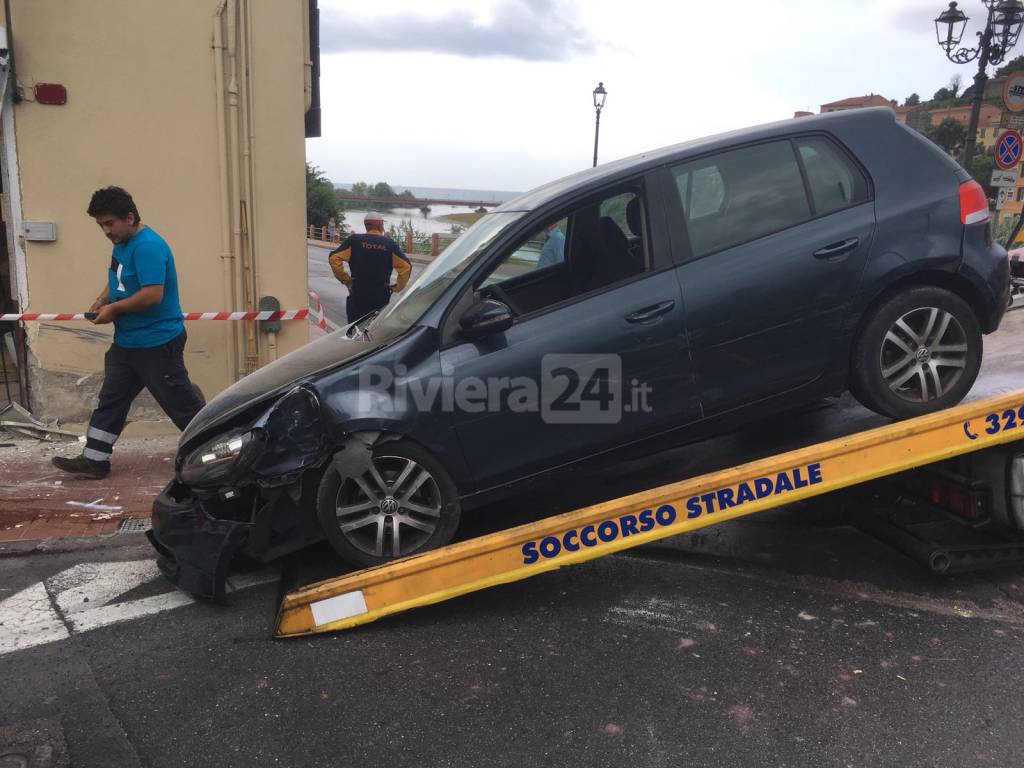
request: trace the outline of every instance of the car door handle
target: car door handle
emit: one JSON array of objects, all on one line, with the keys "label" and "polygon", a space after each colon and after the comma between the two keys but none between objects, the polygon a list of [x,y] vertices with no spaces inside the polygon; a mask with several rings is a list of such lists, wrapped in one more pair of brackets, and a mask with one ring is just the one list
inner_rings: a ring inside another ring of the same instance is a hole
[{"label": "car door handle", "polygon": [[831,244],[814,252],[814,257],[818,259],[827,260],[838,260],[838,257],[843,256],[847,254],[859,245],[859,238],[855,237]]},{"label": "car door handle", "polygon": [[642,323],[649,322],[669,312],[675,307],[675,300],[668,300],[655,305],[646,307],[626,315],[624,319],[628,322],[633,323]]}]

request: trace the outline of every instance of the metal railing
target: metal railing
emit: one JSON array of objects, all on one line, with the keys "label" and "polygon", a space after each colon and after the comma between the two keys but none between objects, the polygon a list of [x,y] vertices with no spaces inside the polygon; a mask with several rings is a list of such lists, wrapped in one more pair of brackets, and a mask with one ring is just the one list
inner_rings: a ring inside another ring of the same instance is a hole
[{"label": "metal railing", "polygon": [[[452,233],[434,233],[424,237],[415,237],[413,232],[405,231],[401,244],[405,253],[435,257],[444,251],[460,235]],[[332,239],[326,226],[320,228],[310,224],[307,228],[307,239],[327,244],[339,244],[343,235],[336,231]]]}]

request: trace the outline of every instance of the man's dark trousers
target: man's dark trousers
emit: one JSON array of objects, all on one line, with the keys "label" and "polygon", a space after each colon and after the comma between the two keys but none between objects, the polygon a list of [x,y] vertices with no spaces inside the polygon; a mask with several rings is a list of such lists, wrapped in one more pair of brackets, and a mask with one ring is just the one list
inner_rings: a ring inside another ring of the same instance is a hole
[{"label": "man's dark trousers", "polygon": [[183,354],[187,336],[184,330],[176,338],[159,346],[146,348],[130,348],[112,344],[105,356],[104,379],[99,396],[99,403],[91,417],[83,456],[94,461],[109,461],[115,443],[124,427],[132,403],[144,387],[148,389],[158,403],[179,429],[183,430],[205,403],[201,393],[190,380],[184,363]]},{"label": "man's dark trousers", "polygon": [[387,305],[391,297],[391,288],[386,282],[379,285],[357,287],[354,281],[349,290],[349,295],[346,302],[346,314],[348,322],[351,323]]}]

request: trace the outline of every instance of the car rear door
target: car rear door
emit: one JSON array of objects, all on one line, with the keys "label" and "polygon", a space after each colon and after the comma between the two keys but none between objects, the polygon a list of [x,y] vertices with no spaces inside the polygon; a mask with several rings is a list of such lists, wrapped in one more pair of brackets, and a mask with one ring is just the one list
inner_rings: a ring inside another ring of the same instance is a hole
[{"label": "car rear door", "polygon": [[851,306],[876,224],[869,179],[849,154],[828,136],[812,135],[745,146],[703,157],[670,168],[674,248],[680,265],[676,272],[683,296],[689,344],[705,415],[712,415],[825,380],[843,320]]}]

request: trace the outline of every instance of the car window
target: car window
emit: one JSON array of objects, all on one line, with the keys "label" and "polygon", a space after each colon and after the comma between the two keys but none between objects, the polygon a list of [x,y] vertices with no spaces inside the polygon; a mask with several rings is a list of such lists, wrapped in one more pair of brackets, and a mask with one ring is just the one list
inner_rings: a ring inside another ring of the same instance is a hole
[{"label": "car window", "polygon": [[430,263],[421,275],[393,300],[381,310],[372,323],[373,332],[379,337],[403,332],[420,319],[425,312],[464,271],[476,260],[492,241],[512,226],[522,217],[524,213],[511,211],[486,213],[442,253]]},{"label": "car window", "polygon": [[728,151],[672,168],[686,221],[694,256],[702,256],[744,243],[808,220],[812,214],[794,150],[789,141],[779,141]]},{"label": "car window", "polygon": [[620,194],[601,201],[598,214],[602,217],[609,217],[618,225],[621,231],[625,233],[629,231],[629,226],[627,216],[627,208],[631,200],[635,199],[636,195],[631,192]]},{"label": "car window", "polygon": [[646,271],[650,262],[645,223],[644,199],[641,191],[632,189],[620,191],[582,205],[562,218],[544,223],[508,251],[504,257],[475,284],[479,292],[509,303],[515,314],[527,314],[566,300],[622,282]]},{"label": "car window", "polygon": [[681,185],[679,191],[684,207],[689,213],[690,218],[695,219],[716,213],[720,210],[724,199],[724,184],[717,166],[712,165],[696,169],[692,172],[677,177],[677,185]]},{"label": "car window", "polygon": [[492,285],[513,277],[517,277],[537,269],[553,266],[564,261],[565,233],[567,229],[567,219],[564,218],[532,233],[530,237],[509,253],[507,257],[501,261],[497,268],[486,277],[482,285]]},{"label": "car window", "polygon": [[803,163],[815,210],[815,215],[825,215],[861,203],[868,199],[868,186],[862,173],[831,141],[822,137],[810,137],[795,140]]}]

